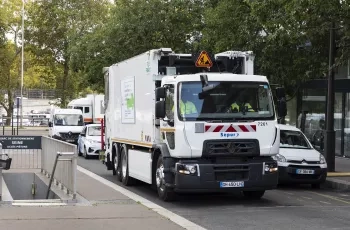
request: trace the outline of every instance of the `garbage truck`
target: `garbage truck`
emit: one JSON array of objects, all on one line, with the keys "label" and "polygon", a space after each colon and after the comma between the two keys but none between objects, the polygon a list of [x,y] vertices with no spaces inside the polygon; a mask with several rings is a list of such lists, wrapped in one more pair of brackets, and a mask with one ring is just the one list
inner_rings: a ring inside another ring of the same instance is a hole
[{"label": "garbage truck", "polygon": [[125,186],[130,186],[137,180],[151,185],[158,193],[159,198],[164,201],[174,200],[177,193],[208,192],[240,192],[245,196],[252,199],[260,199],[266,191],[276,188],[278,181],[278,168],[274,156],[279,153],[280,135],[277,118],[286,114],[285,93],[283,88],[276,89],[278,99],[276,104],[267,76],[253,75],[254,55],[252,51],[228,51],[213,55],[204,51],[193,54],[175,53],[170,47],[151,50],[103,69],[105,77],[105,119],[103,123],[104,147],[102,161]]}]

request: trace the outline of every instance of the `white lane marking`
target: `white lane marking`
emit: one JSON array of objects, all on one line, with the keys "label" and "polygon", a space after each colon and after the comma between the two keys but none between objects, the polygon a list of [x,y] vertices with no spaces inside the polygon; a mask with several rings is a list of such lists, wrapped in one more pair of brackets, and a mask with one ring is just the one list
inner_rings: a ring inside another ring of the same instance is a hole
[{"label": "white lane marking", "polygon": [[313,198],[302,196],[302,198],[310,200]]},{"label": "white lane marking", "polygon": [[327,204],[331,204],[331,203],[323,201],[318,201],[321,203]]},{"label": "white lane marking", "polygon": [[167,218],[178,225],[186,229],[193,230],[206,230],[206,229],[180,216],[154,203],[118,185],[105,179],[98,175],[90,171],[85,169],[80,166],[77,166],[77,169],[81,172],[95,179],[105,185],[119,192],[133,200],[137,202],[139,202],[150,209]]}]

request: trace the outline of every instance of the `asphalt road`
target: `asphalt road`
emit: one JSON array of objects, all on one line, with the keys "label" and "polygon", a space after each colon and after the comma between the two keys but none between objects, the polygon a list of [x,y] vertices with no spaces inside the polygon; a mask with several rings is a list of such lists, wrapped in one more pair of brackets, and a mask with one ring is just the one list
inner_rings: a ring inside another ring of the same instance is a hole
[{"label": "asphalt road", "polygon": [[126,187],[116,180],[111,171],[107,171],[106,166],[96,159],[86,160],[79,156],[78,164],[82,167],[91,171],[151,201],[208,229],[217,230],[223,230],[236,229],[240,230],[257,229],[276,229],[280,230],[285,229],[313,229],[317,230],[322,229],[350,229],[350,194],[343,192],[325,189],[323,188],[318,190],[312,189],[308,186],[283,187],[272,191],[267,191],[262,200],[258,201],[253,201],[247,200],[239,194],[227,195],[209,194],[203,195],[195,194],[179,196],[176,202],[166,203],[159,200],[155,191],[150,188],[150,186],[141,182],[131,187]]}]

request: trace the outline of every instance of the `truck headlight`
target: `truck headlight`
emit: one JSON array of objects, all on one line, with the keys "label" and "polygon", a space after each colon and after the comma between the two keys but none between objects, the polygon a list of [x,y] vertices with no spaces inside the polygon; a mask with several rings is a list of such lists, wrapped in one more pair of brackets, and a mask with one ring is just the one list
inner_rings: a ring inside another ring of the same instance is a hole
[{"label": "truck headlight", "polygon": [[198,175],[199,177],[199,168],[198,164],[188,164],[180,163],[176,163],[176,171],[182,174],[191,175]]},{"label": "truck headlight", "polygon": [[320,164],[325,164],[326,162],[326,161],[323,155],[321,153],[320,156]]},{"label": "truck headlight", "polygon": [[277,161],[280,162],[286,162],[287,161],[285,157],[283,155],[279,154],[276,155],[272,157],[272,158]]}]

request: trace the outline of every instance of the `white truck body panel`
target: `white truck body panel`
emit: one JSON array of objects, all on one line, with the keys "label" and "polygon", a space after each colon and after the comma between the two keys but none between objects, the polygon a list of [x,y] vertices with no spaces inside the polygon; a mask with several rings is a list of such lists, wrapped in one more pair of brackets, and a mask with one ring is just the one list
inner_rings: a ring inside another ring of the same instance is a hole
[{"label": "white truck body panel", "polygon": [[[154,97],[155,84],[152,78],[154,74],[157,74],[157,60],[153,52],[148,52],[130,59],[112,66],[109,69],[109,81],[110,91],[113,96],[109,98],[106,116],[107,119],[106,124],[115,124],[113,125],[106,125],[108,129],[112,129],[110,134],[113,139],[118,140],[122,140],[129,143],[134,143],[143,146],[150,147],[155,140],[154,135],[155,131],[153,122],[154,118],[154,111],[155,95]],[[149,73],[145,70],[149,68]]]},{"label": "white truck body panel", "polygon": [[84,122],[89,123],[100,123],[104,116],[104,95],[102,94],[89,94],[84,98],[80,98],[72,100],[68,105],[68,108],[73,109],[81,109],[83,113],[84,121]]}]

